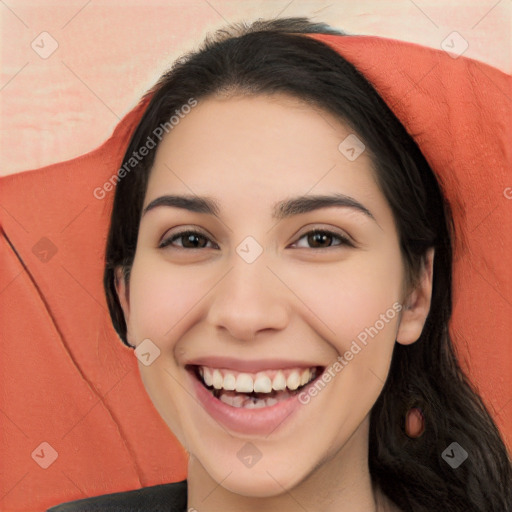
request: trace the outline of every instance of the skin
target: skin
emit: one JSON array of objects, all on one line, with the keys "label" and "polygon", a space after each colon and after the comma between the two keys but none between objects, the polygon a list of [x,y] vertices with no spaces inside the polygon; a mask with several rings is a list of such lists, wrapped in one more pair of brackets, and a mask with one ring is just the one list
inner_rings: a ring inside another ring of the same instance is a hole
[{"label": "skin", "polygon": [[[285,95],[212,97],[202,100],[163,140],[158,149],[143,207],[164,194],[195,194],[215,198],[221,207],[217,217],[162,205],[143,214],[129,287],[118,270],[117,288],[127,323],[129,343],[137,345],[149,337],[162,352],[149,367],[139,363],[141,378],[156,409],[190,454],[188,474],[189,506],[201,511],[306,510],[365,512],[381,509],[378,490],[372,484],[367,465],[369,414],[386,381],[395,342],[407,345],[419,339],[431,303],[433,251],[428,252],[420,279],[414,289],[406,289],[405,273],[395,223],[389,206],[377,183],[367,150],[351,162],[337,148],[351,131],[332,115]],[[404,305],[401,313],[389,321],[310,403],[301,407],[292,418],[264,437],[234,434],[213,420],[195,399],[184,364],[192,358],[220,354],[241,359],[294,358],[328,366],[349,349],[353,340],[397,302]],[[302,194],[331,194],[335,192],[347,195],[362,203],[374,215],[373,219],[351,208],[330,207],[277,221],[270,216],[274,203]],[[206,236],[200,249],[182,248],[187,239],[177,238],[171,246],[159,248],[159,242],[185,228],[193,228]],[[325,229],[354,239],[355,247],[341,245],[336,237],[317,246],[305,235],[314,228]],[[236,247],[248,236],[253,236],[265,251],[250,265],[236,253]],[[259,449],[263,457],[250,469],[241,463],[236,453],[249,441]]]}]

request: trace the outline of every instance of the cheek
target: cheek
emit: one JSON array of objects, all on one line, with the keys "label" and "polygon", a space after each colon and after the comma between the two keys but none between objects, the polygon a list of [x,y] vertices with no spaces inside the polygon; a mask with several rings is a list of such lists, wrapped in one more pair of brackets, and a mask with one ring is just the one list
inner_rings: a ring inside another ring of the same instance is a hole
[{"label": "cheek", "polygon": [[388,375],[398,327],[403,271],[400,253],[391,247],[376,254],[360,254],[339,264],[338,269],[318,267],[310,272],[304,272],[302,279],[294,279],[296,292],[314,314],[316,326],[326,325],[328,329],[317,327],[324,335],[325,340],[333,347],[337,354],[330,367],[330,376],[325,376],[331,397],[335,397],[336,407],[328,408],[329,421],[325,433],[326,438],[332,438],[334,443],[341,446],[355,430],[363,419],[370,411],[381,392]]},{"label": "cheek", "polygon": [[318,265],[300,273],[300,279],[298,273],[292,274],[293,270],[288,271],[288,281],[293,283],[291,287],[303,301],[316,319],[315,323],[325,325],[320,330],[340,354],[350,349],[353,340],[359,340],[363,345],[370,340],[377,339],[387,343],[379,343],[380,348],[375,348],[381,355],[392,350],[398,325],[403,274],[402,260],[398,250],[391,246],[377,252],[361,252],[334,265]]},{"label": "cheek", "polygon": [[133,265],[130,280],[130,311],[129,326],[135,345],[148,338],[156,344],[160,350],[160,354],[149,367],[139,363],[139,372],[145,388],[158,412],[174,434],[183,445],[187,445],[184,413],[187,409],[186,405],[190,400],[189,392],[175,383],[182,380],[182,376],[175,360],[175,355],[179,340],[184,337],[197,319],[198,305],[213,284],[200,277],[196,269],[176,266],[172,268],[168,262],[158,260],[147,253],[137,253]]},{"label": "cheek", "polygon": [[130,281],[130,326],[136,342],[148,337],[163,348],[168,348],[180,335],[186,329],[187,319],[193,315],[195,308],[212,285],[199,277],[197,270],[183,266],[171,268],[169,263],[142,255],[136,257],[133,266]]}]

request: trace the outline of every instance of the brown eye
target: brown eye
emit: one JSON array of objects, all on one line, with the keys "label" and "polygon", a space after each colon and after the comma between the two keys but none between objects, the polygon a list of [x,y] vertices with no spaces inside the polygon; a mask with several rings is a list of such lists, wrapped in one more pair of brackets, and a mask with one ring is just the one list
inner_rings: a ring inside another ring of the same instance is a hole
[{"label": "brown eye", "polygon": [[[172,245],[179,248],[188,249],[199,249],[204,248],[210,240],[205,236],[199,232],[190,230],[181,232],[175,234],[170,237],[165,239],[160,243],[159,248],[163,248]],[[180,240],[182,241],[181,245],[176,245],[172,243],[176,240]]]},{"label": "brown eye", "polygon": [[[354,246],[347,237],[327,230],[314,230],[304,234],[299,240],[306,239],[308,244],[309,244],[310,248],[317,249],[328,248],[334,246]],[[339,240],[339,243],[331,243],[335,240]]]}]

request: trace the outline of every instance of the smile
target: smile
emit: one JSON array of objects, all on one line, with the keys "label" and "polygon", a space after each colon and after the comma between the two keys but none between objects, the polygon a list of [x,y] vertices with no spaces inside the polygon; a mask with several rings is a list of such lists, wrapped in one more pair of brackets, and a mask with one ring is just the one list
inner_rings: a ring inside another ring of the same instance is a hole
[{"label": "smile", "polygon": [[302,407],[296,396],[319,378],[325,368],[321,366],[301,367],[264,370],[256,372],[242,372],[231,369],[216,368],[199,364],[185,366],[192,378],[198,399],[208,413],[233,431],[256,434],[271,431],[290,417],[292,412]]},{"label": "smile", "polygon": [[235,408],[254,409],[271,407],[296,395],[316,378],[322,371],[320,367],[314,366],[307,368],[292,368],[261,371],[256,373],[240,372],[232,370],[213,368],[206,366],[194,366],[193,371],[195,376],[212,395],[223,403]]},{"label": "smile", "polygon": [[187,361],[184,366],[196,401],[207,415],[226,430],[236,435],[266,437],[270,435],[277,435],[294,425],[301,424],[303,420],[296,420],[303,415],[313,413],[311,408],[305,408],[299,399],[300,393],[306,391],[322,376],[326,366],[299,360],[294,361],[276,358],[263,360],[234,359],[222,356],[209,356]]}]

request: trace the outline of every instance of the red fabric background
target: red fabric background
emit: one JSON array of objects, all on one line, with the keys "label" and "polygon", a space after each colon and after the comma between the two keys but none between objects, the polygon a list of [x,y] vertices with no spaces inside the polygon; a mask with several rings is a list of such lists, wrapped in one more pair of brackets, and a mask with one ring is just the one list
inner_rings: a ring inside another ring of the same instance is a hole
[{"label": "red fabric background", "polygon": [[[133,353],[118,340],[109,319],[102,289],[102,261],[113,191],[100,201],[92,193],[117,172],[129,138],[146,105],[140,104],[121,121],[110,139],[97,149],[76,159],[0,179],[1,252],[0,301],[2,328],[0,363],[2,382],[0,394],[0,509],[7,511],[42,510],[64,501],[186,479],[186,454],[164,424],[144,391]],[[512,78],[487,65],[461,57],[455,60],[443,52],[389,39],[370,37],[314,36],[333,45],[368,77],[417,141],[438,176],[454,210],[458,237],[455,254],[454,313],[451,329],[461,361],[489,407],[510,448],[512,444],[512,289],[512,198],[512,190],[511,159]],[[51,461],[52,452],[47,443],[58,453],[54,462],[45,470],[40,465]]]}]

